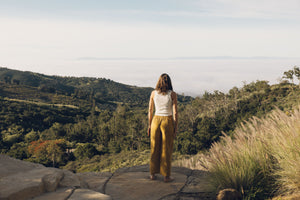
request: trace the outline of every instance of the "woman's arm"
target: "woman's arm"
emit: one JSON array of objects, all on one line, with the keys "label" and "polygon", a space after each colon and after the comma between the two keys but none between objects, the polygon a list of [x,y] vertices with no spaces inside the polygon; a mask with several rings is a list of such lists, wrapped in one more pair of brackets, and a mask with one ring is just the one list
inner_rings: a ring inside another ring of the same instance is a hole
[{"label": "woman's arm", "polygon": [[148,136],[150,136],[151,129],[151,125],[153,116],[154,104],[154,99],[153,101],[154,95],[154,90],[151,94],[149,103],[148,118]]},{"label": "woman's arm", "polygon": [[174,128],[174,137],[176,137],[178,124],[178,119],[177,104],[177,94],[174,92],[171,93],[172,101],[173,112]]}]

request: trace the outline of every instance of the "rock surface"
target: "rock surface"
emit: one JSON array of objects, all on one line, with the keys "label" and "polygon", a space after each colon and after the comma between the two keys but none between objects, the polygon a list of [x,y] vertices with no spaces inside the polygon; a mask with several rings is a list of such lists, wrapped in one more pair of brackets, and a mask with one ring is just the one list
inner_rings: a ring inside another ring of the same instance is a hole
[{"label": "rock surface", "polygon": [[215,199],[216,197],[211,191],[205,182],[206,172],[178,167],[172,167],[172,174],[174,181],[164,184],[162,176],[158,175],[156,180],[149,180],[149,166],[147,165],[119,169],[114,173],[100,173],[92,172],[75,174],[67,170],[51,168],[47,168],[39,164],[22,161],[4,155],[0,155],[0,200],[25,200],[29,199],[38,200],[102,200],[133,200],[137,199],[150,200],[186,200]]},{"label": "rock surface", "polygon": [[242,200],[242,196],[237,190],[230,188],[226,189],[224,189],[220,191],[219,192],[217,198],[217,200]]},{"label": "rock surface", "polygon": [[[167,184],[163,182],[163,176],[157,176],[157,180],[150,180],[147,173],[143,172],[130,172],[118,174],[113,176],[109,182],[107,183],[105,193],[109,194],[114,200],[124,200],[141,199],[146,200],[159,199],[168,195],[172,194],[176,194],[185,184],[186,180],[186,176],[182,174],[177,173],[173,173],[174,181]],[[145,194],[145,189],[148,191]]]},{"label": "rock surface", "polygon": [[87,189],[79,189],[75,190],[71,197],[70,196],[69,200],[112,200],[112,198],[110,196],[97,192]]},{"label": "rock surface", "polygon": [[33,200],[65,200],[69,198],[74,191],[74,188],[61,188],[59,189],[54,192],[48,192],[41,195],[37,197],[33,198]]},{"label": "rock surface", "polygon": [[112,174],[108,172],[100,173],[92,172],[89,172],[85,173],[81,173],[77,174],[78,177],[81,182],[81,187],[84,188],[90,189],[101,193],[104,193],[104,187],[108,179],[109,180],[111,178]]}]

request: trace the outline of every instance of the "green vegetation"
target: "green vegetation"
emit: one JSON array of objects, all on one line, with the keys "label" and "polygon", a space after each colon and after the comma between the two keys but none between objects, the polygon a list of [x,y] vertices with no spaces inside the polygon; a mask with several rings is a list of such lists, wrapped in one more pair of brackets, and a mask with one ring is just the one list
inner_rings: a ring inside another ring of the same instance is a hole
[{"label": "green vegetation", "polygon": [[280,108],[282,110],[291,110],[294,106],[299,104],[299,87],[293,84],[286,82],[274,85],[270,85],[265,81],[257,81],[249,84],[245,84],[243,88],[239,89],[235,87],[226,94],[216,91],[213,93],[205,93],[203,97],[194,99],[191,103],[180,108],[180,119],[184,119],[180,122],[179,129],[179,133],[175,146],[177,151],[181,152],[183,154],[195,154],[198,152],[209,148],[213,142],[218,141],[223,131],[230,135],[239,124],[253,116],[261,117],[268,113],[276,107]]},{"label": "green vegetation", "polygon": [[[209,150],[176,162],[177,165],[195,169],[206,170],[210,171],[209,184],[217,191],[228,188],[233,188],[240,192],[244,199],[267,199],[276,196],[284,197],[293,194],[298,194],[300,187],[300,179],[299,175],[300,165],[300,161],[299,157],[300,153],[300,107],[292,110],[293,105],[299,105],[298,97],[299,93],[299,88],[285,82],[280,85],[289,86],[291,90],[285,98],[286,102],[279,108],[262,118],[254,117],[250,118],[247,122],[241,123],[234,131],[227,134],[224,133],[219,142],[213,143]],[[294,70],[298,70],[295,66]],[[294,77],[292,75],[289,79]]]},{"label": "green vegetation", "polygon": [[149,162],[150,150],[146,150],[142,151],[123,151],[119,153],[115,153],[100,155],[93,156],[92,158],[88,158],[86,157],[79,160],[69,162],[66,166],[62,167],[65,169],[78,172],[100,171],[104,172],[105,171],[113,172],[118,169],[124,167],[130,167],[132,166],[148,164]]},{"label": "green vegetation", "polygon": [[30,161],[41,163],[45,165],[50,165],[50,163],[52,163],[52,167],[56,167],[58,162],[63,162],[64,156],[63,156],[66,152],[66,141],[62,139],[58,139],[60,140],[40,140],[31,142],[28,148],[28,152],[33,156],[30,159]]},{"label": "green vegetation", "polygon": [[[49,76],[28,72],[23,72],[0,68],[0,151],[14,157],[41,163],[47,166],[60,167],[80,172],[87,171],[113,171],[119,168],[148,163],[149,155],[149,139],[147,135],[147,116],[149,96],[152,89],[133,87],[104,79]],[[296,66],[294,69],[284,73],[285,80],[278,84],[271,85],[266,81],[258,81],[246,84],[241,88],[234,87],[227,94],[217,91],[211,93],[207,92],[201,97],[193,98],[179,95],[179,129],[174,148],[174,159],[180,164],[194,168],[206,167],[212,174],[213,184],[217,189],[232,187],[243,193],[245,199],[262,199],[269,196],[273,189],[283,185],[288,186],[277,190],[282,193],[298,190],[297,176],[294,181],[287,177],[297,173],[290,168],[296,168],[297,163],[290,164],[292,158],[296,161],[298,146],[297,139],[285,142],[290,146],[279,143],[280,136],[289,139],[285,132],[289,132],[291,121],[287,120],[279,110],[286,112],[294,119],[297,112],[290,114],[294,107],[299,104],[300,94],[299,86],[294,84],[294,78],[299,79],[300,70]],[[262,127],[271,129],[277,118],[281,118],[278,123],[273,126],[282,132],[262,133]],[[266,120],[259,120],[253,116],[260,118],[265,116],[272,111],[276,106],[278,111]],[[191,159],[179,161],[183,157],[191,157]],[[251,123],[244,123],[252,118]],[[293,130],[295,135],[299,130]],[[210,153],[203,155],[209,149]],[[203,159],[198,159],[200,154]],[[289,168],[290,174],[287,174]]]},{"label": "green vegetation", "polygon": [[[149,164],[150,150],[151,149],[146,149],[148,150],[139,151],[135,150],[127,151],[123,151],[119,153],[105,154],[101,155],[97,155],[90,158],[86,157],[82,157],[82,159],[80,160],[71,161],[65,166],[62,168],[67,169],[73,171],[79,172],[100,171],[104,172],[105,171],[113,172],[119,168],[135,166]],[[177,152],[174,152],[176,153],[173,153],[173,161],[180,160],[185,157]]]},{"label": "green vegetation", "polygon": [[298,173],[300,169],[300,161],[299,157],[300,153],[300,110],[296,109],[291,113],[284,113],[283,111],[277,110],[264,119],[252,118],[248,123],[235,130],[233,138],[227,135],[223,136],[220,142],[214,143],[208,152],[197,156],[198,160],[197,164],[201,169],[205,168],[211,173],[211,183],[217,191],[226,188],[233,188],[242,193],[244,199],[265,199],[271,197],[272,194],[283,195],[298,192],[300,188],[300,178]]},{"label": "green vegetation", "polygon": [[[54,166],[58,167],[63,166],[70,161],[76,160],[80,162],[83,158],[103,155],[107,156],[126,151],[142,151],[149,148],[149,139],[146,135],[147,125],[147,109],[149,96],[152,88],[139,88],[118,83],[105,79],[47,76],[40,74],[0,68],[0,142],[1,152],[20,159],[25,159],[41,163],[47,166]],[[65,151],[70,153],[61,153],[53,159],[50,155],[50,151],[48,145],[58,140],[65,140],[64,147],[61,151]],[[183,104],[188,104],[193,98],[179,95],[179,101]],[[32,150],[32,144],[47,144],[44,148],[40,148],[41,153],[37,150]]]}]

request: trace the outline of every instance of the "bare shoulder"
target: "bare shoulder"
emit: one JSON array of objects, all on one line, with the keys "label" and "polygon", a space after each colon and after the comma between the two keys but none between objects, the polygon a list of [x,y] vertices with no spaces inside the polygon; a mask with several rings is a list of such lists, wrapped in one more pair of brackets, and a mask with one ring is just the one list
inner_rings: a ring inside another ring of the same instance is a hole
[{"label": "bare shoulder", "polygon": [[153,98],[155,94],[155,90],[154,89],[151,93],[150,99],[151,98]]}]

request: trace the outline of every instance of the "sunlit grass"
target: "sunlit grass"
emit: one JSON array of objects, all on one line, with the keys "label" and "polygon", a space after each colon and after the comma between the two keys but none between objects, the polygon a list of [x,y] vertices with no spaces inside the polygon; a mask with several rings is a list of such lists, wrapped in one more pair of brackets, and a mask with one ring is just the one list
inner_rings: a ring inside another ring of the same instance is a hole
[{"label": "sunlit grass", "polygon": [[300,189],[300,108],[295,110],[291,113],[287,113],[277,110],[264,119],[253,118],[236,130],[232,137],[224,134],[220,142],[213,144],[210,150],[206,153],[199,154],[191,158],[177,162],[178,165],[196,169],[204,169],[210,172],[211,177],[210,181],[216,191],[227,188],[233,188],[239,191],[243,195],[244,199],[263,199],[275,195],[288,195],[293,193],[297,193]]},{"label": "sunlit grass", "polygon": [[80,108],[78,106],[63,104],[56,104],[52,103],[54,104],[45,103],[38,101],[20,100],[22,99],[12,99],[5,97],[4,100],[10,101],[21,102],[26,103],[35,104],[39,106],[50,106],[63,107],[67,107],[75,109],[76,109]]}]

